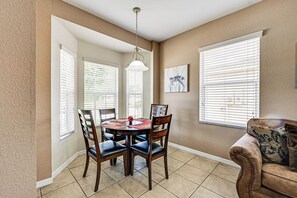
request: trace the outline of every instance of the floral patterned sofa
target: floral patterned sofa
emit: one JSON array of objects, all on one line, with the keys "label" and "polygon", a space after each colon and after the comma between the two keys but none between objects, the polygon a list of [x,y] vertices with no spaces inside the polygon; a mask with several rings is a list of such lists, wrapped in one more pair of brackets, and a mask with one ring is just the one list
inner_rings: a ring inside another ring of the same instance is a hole
[{"label": "floral patterned sofa", "polygon": [[247,133],[242,137],[231,147],[230,152],[230,156],[233,161],[240,165],[241,169],[238,177],[236,186],[238,194],[240,198],[273,197],[277,198],[288,197],[297,197],[297,172],[290,171],[288,166],[271,163],[262,163],[262,158],[259,146],[258,141],[254,136],[252,131],[251,126],[256,125],[262,125],[274,128],[281,127],[286,123],[294,125],[297,125],[296,121],[276,119],[250,119],[247,125]]}]

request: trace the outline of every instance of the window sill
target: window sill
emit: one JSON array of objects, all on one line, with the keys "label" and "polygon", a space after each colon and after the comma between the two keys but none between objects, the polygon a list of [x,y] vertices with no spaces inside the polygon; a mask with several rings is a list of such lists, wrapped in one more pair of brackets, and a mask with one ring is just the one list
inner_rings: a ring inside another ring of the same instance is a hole
[{"label": "window sill", "polygon": [[70,132],[61,136],[60,135],[60,140],[64,140],[65,139],[75,133],[74,132],[73,130],[72,132]]},{"label": "window sill", "polygon": [[223,124],[211,122],[203,121],[199,121],[200,124],[204,124],[218,126],[227,128],[242,129],[246,129],[246,127],[241,126],[237,126],[233,125]]}]

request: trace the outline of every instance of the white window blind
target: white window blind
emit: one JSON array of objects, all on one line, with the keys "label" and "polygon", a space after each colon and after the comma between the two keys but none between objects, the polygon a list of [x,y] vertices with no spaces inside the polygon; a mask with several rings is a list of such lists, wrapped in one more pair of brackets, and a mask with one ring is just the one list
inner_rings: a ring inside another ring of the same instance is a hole
[{"label": "white window blind", "polygon": [[263,32],[259,32],[239,38],[238,38],[218,44],[200,49],[200,112],[199,121],[202,122],[227,126],[242,127],[246,127],[247,122],[250,118],[259,117],[259,78],[260,56],[260,38]]},{"label": "white window blind", "polygon": [[113,108],[118,112],[118,68],[113,66],[106,65],[88,61],[84,61],[84,108],[92,110],[97,113],[94,114],[94,119],[98,124],[100,121],[99,113],[98,109]]},{"label": "white window blind", "polygon": [[136,118],[140,118],[143,117],[143,72],[141,71],[127,71],[126,79],[127,83],[127,116],[132,116]]},{"label": "white window blind", "polygon": [[70,51],[66,49],[61,46],[60,53],[60,137],[62,138],[69,134],[70,133],[74,132],[75,124],[75,95],[76,97],[75,90],[75,56]]}]

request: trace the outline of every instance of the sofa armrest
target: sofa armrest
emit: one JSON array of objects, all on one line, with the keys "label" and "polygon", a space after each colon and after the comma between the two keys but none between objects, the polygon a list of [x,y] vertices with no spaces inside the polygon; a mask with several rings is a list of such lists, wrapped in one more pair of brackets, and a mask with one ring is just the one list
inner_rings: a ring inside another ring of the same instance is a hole
[{"label": "sofa armrest", "polygon": [[249,134],[246,134],[238,140],[230,149],[230,156],[232,160],[242,167],[238,177],[236,186],[239,197],[242,198],[252,197],[252,191],[259,189],[261,186],[261,174],[262,162],[262,158],[260,150],[257,139]]}]

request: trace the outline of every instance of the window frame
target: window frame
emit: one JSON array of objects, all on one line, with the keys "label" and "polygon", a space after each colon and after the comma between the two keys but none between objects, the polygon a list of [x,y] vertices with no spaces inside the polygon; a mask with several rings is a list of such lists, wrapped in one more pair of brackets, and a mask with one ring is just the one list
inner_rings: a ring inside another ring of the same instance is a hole
[{"label": "window frame", "polygon": [[141,72],[142,74],[142,80],[141,87],[142,85],[142,90],[141,94],[139,93],[129,93],[129,87],[128,78],[129,72],[135,72],[133,71],[126,71],[126,116],[135,116],[133,115],[129,115],[129,95],[131,95],[136,96],[141,95],[141,107],[142,115],[140,117],[141,119],[144,115],[144,72],[142,71],[138,71],[136,72]]},{"label": "window frame", "polygon": [[[214,122],[210,120],[205,119],[206,112],[205,111],[205,104],[203,107],[201,103],[205,102],[205,97],[206,95],[204,91],[203,93],[203,88],[206,84],[219,85],[220,83],[221,82],[207,83],[203,82],[203,80],[205,65],[202,66],[201,62],[202,60],[201,54],[202,52],[214,49],[232,44],[238,43],[243,41],[247,41],[253,39],[259,38],[259,49],[258,66],[256,72],[257,70],[258,77],[257,81],[249,80],[238,80],[235,82],[227,82],[227,84],[231,84],[238,85],[241,83],[254,83],[255,89],[254,88],[256,97],[254,102],[253,100],[255,106],[255,110],[254,117],[259,117],[260,113],[260,73],[261,59],[260,61],[261,53],[261,39],[263,32],[264,31],[261,31],[246,35],[225,41],[212,45],[201,48],[199,48],[199,60],[200,58],[199,67],[199,102],[199,116],[198,114],[199,123],[227,127],[234,128],[238,128],[242,129],[246,128],[246,125],[243,126],[243,124],[237,123],[231,121],[227,122],[223,121]],[[200,112],[204,109],[204,113]],[[204,119],[201,118],[204,116]],[[226,116],[223,118],[227,118]]]},{"label": "window frame", "polygon": [[[76,128],[76,115],[75,110],[77,106],[77,77],[76,79],[77,73],[77,55],[66,47],[61,44],[60,43],[59,60],[59,67],[60,65],[59,72],[59,134],[60,140],[62,140],[70,136],[75,132]],[[61,131],[61,123],[62,125],[61,118],[61,77],[61,72],[62,66],[61,68],[62,62],[62,50],[67,53],[73,57],[73,61],[74,77],[73,97],[74,101],[73,102],[74,106],[73,113],[73,130],[71,130],[67,132],[62,134]]]},{"label": "window frame", "polygon": [[[94,113],[95,111],[94,118],[93,116],[95,122],[97,123],[98,120],[100,120],[99,109],[99,107],[96,108],[96,100],[92,101],[94,102],[94,108],[92,109],[86,107],[85,100],[85,96],[86,92],[85,87],[85,62],[89,62],[90,63],[104,66],[114,68],[116,69],[116,92],[102,92],[101,91],[94,93],[90,93],[88,94],[93,94],[93,97],[95,98],[94,96],[98,96],[102,95],[102,93],[106,96],[107,95],[115,95],[116,97],[116,102],[115,107],[110,107],[111,108],[115,108],[116,112],[116,115],[118,115],[119,108],[120,92],[120,86],[119,82],[120,74],[119,76],[120,69],[118,65],[117,64],[109,63],[88,58],[83,58],[83,100],[83,105],[85,109],[88,109],[93,111]],[[104,108],[108,108],[109,107],[104,107]],[[97,113],[96,111],[97,109]],[[98,114],[98,118],[97,116]]]}]

